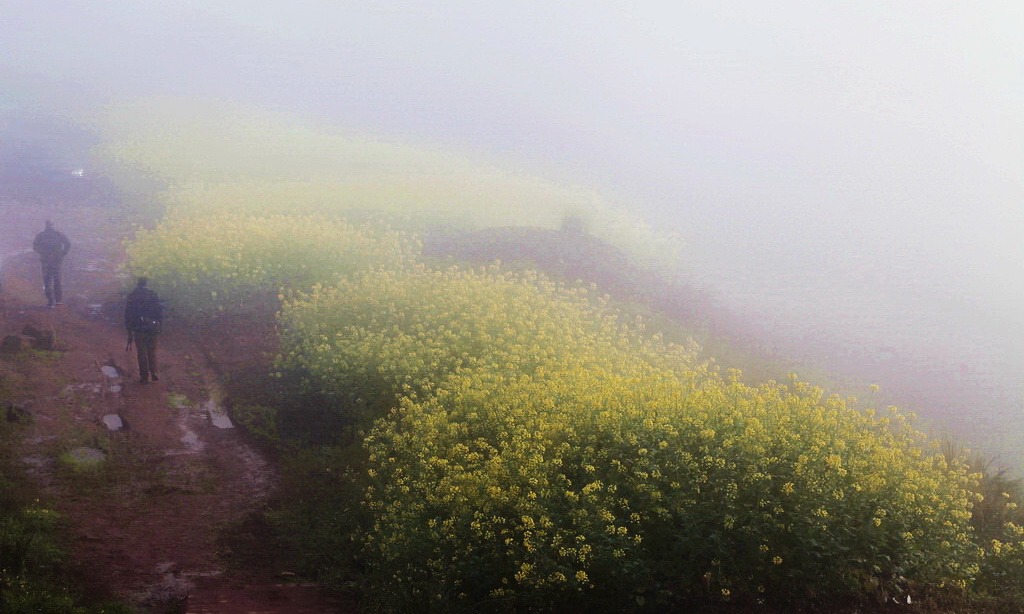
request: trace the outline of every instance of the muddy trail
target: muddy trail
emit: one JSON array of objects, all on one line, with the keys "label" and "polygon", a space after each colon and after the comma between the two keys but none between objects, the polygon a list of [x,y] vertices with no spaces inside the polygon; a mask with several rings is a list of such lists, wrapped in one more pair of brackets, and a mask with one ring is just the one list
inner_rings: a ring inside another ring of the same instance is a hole
[{"label": "muddy trail", "polygon": [[[69,521],[72,561],[91,593],[116,597],[147,613],[275,613],[354,612],[353,605],[312,585],[290,582],[291,576],[268,557],[246,556],[261,563],[255,568],[237,566],[223,537],[225,527],[244,534],[245,520],[263,508],[278,482],[275,468],[232,426],[219,376],[236,363],[265,361],[268,357],[259,337],[237,333],[199,334],[169,313],[158,351],[160,382],[140,384],[133,351],[127,351],[122,319],[126,281],[121,271],[124,238],[132,231],[121,210],[108,198],[82,184],[55,185],[7,180],[0,183],[0,327],[9,347],[0,356],[0,373],[14,412],[28,423],[18,455],[47,502]],[[32,238],[49,218],[70,238],[73,247],[63,265],[64,305],[49,309],[42,292],[39,260],[31,250]],[[259,536],[249,535],[247,547],[259,550]]]}]

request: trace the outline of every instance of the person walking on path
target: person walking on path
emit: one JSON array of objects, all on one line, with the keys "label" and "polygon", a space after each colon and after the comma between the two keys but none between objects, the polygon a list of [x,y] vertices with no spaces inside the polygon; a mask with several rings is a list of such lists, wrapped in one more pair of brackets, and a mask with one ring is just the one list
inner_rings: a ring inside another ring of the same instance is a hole
[{"label": "person walking on path", "polygon": [[125,313],[125,325],[128,332],[128,348],[134,342],[136,346],[139,371],[139,382],[145,383],[158,381],[156,353],[157,339],[162,327],[163,309],[157,293],[147,287],[147,279],[141,276],[137,281],[137,287],[128,295]]},{"label": "person walking on path", "polygon": [[45,296],[50,308],[63,304],[61,273],[61,265],[64,258],[70,250],[71,244],[67,237],[61,232],[56,230],[52,221],[47,220],[43,231],[37,234],[33,243],[33,250],[39,254],[41,262]]}]

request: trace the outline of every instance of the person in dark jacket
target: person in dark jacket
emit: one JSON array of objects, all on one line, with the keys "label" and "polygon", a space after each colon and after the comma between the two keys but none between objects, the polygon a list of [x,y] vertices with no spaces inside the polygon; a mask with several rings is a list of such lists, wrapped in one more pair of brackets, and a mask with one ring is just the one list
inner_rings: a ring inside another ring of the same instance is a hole
[{"label": "person in dark jacket", "polygon": [[158,381],[156,354],[157,338],[162,327],[163,309],[157,293],[147,287],[147,278],[140,277],[134,290],[128,295],[125,313],[125,324],[129,338],[129,347],[133,341],[136,345],[139,371],[139,382]]},{"label": "person in dark jacket", "polygon": [[71,246],[70,242],[64,234],[56,230],[52,221],[47,220],[43,231],[37,234],[33,243],[33,249],[39,254],[41,262],[44,286],[44,292],[48,302],[48,306],[52,308],[63,303],[62,296],[61,265]]}]

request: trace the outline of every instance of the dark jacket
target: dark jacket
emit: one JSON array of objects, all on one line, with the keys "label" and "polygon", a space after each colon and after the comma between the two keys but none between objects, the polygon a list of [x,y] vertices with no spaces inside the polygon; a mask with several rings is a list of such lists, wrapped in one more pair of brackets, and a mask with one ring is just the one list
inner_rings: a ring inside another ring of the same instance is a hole
[{"label": "dark jacket", "polygon": [[38,253],[43,264],[54,266],[60,265],[62,261],[69,251],[72,244],[65,235],[51,227],[49,227],[36,235],[33,244],[33,249]]},{"label": "dark jacket", "polygon": [[[152,333],[159,332],[163,317],[163,308],[157,293],[144,286],[138,286],[128,295],[125,313],[125,325],[127,330],[131,332]],[[151,323],[156,322],[155,328]]]}]

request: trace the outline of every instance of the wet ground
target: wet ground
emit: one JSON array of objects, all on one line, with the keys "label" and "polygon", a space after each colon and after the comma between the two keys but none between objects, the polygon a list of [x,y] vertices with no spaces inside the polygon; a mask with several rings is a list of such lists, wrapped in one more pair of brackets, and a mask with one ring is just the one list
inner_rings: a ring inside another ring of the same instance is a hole
[{"label": "wet ground", "polygon": [[[122,243],[131,230],[116,205],[82,184],[36,185],[7,179],[0,183],[0,334],[21,336],[28,326],[52,335],[57,351],[0,355],[0,368],[17,408],[31,418],[20,453],[25,471],[35,478],[47,500],[70,522],[74,563],[92,592],[117,596],[135,605],[140,612],[257,613],[353,612],[352,605],[328,596],[316,586],[292,584],[286,569],[230,569],[218,541],[221,530],[261,509],[278,480],[273,466],[233,428],[220,398],[217,367],[208,358],[231,348],[203,348],[182,322],[168,318],[158,352],[161,381],[141,385],[120,321],[125,288]],[[64,264],[64,306],[46,309],[37,259],[30,249],[31,240],[49,218],[72,240],[73,248]],[[262,360],[258,351],[247,355]]]}]

